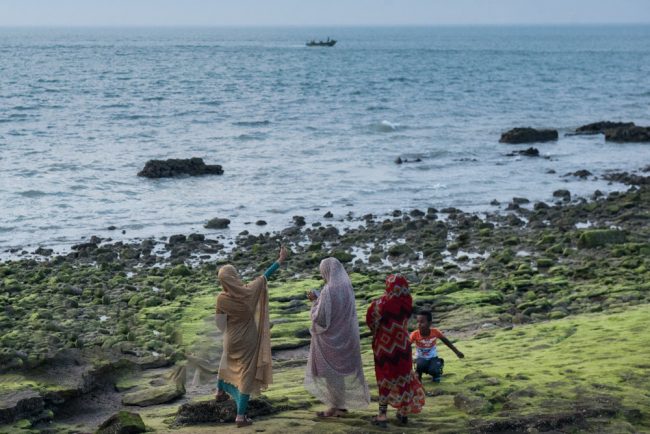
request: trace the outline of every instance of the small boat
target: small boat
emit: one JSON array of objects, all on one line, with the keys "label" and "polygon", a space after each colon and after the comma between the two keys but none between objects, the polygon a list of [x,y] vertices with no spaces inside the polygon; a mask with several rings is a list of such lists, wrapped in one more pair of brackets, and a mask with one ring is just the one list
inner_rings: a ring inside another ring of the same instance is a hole
[{"label": "small boat", "polygon": [[331,47],[335,45],[337,41],[328,37],[327,40],[323,41],[318,41],[312,40],[307,42],[305,46],[312,47]]}]

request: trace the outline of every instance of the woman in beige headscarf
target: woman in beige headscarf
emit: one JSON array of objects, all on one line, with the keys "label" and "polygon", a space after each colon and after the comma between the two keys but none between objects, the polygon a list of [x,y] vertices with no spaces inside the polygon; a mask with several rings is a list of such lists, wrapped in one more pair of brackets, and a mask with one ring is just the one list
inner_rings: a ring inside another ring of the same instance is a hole
[{"label": "woman in beige headscarf", "polygon": [[272,380],[272,368],[267,283],[268,278],[286,258],[288,252],[282,246],[278,259],[265,273],[248,284],[243,283],[233,265],[226,265],[220,268],[218,275],[223,291],[218,295],[216,305],[217,322],[224,335],[223,351],[220,365],[216,399],[220,401],[228,399],[226,393],[232,397],[237,403],[236,423],[238,427],[250,425],[252,421],[245,416],[250,395],[257,395],[268,387]]},{"label": "woman in beige headscarf", "polygon": [[326,411],[316,413],[320,417],[336,417],[344,415],[348,408],[363,408],[368,406],[370,399],[367,383],[364,376],[360,348],[360,336],[354,294],[350,279],[342,264],[335,258],[325,258],[320,265],[321,274],[326,283],[319,295],[315,290],[307,295],[314,302],[311,312],[312,325],[310,330],[311,334],[311,343],[304,384],[306,389],[330,408]]}]

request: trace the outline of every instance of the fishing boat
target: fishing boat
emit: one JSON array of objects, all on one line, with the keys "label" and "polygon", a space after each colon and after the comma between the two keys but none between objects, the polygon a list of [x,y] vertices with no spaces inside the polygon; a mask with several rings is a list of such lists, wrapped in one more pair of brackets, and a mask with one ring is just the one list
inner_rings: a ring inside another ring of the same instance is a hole
[{"label": "fishing boat", "polygon": [[331,47],[335,45],[337,41],[328,37],[327,40],[323,41],[319,41],[313,40],[307,42],[305,46],[312,47]]}]

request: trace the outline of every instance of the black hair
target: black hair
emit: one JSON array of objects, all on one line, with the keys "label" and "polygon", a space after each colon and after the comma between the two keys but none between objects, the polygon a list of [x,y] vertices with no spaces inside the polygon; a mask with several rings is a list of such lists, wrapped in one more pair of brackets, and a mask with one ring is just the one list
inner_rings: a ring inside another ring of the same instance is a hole
[{"label": "black hair", "polygon": [[418,311],[417,315],[421,315],[426,317],[428,321],[428,322],[432,322],[432,315],[431,311],[427,310],[421,310],[419,311]]}]

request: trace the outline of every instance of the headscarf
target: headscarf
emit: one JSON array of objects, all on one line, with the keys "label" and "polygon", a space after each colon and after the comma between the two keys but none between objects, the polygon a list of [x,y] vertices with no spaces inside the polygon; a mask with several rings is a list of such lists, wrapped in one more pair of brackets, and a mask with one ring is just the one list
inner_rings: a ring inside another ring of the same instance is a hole
[{"label": "headscarf", "polygon": [[326,283],[311,309],[312,326],[310,330],[312,335],[309,355],[304,384],[306,389],[325,404],[335,408],[362,408],[368,405],[370,398],[363,371],[360,348],[360,338],[354,293],[350,279],[342,264],[336,258],[325,258],[320,265],[320,271]]},{"label": "headscarf", "polygon": [[[265,390],[272,381],[272,367],[270,336],[270,324],[269,320],[267,282],[264,276],[259,277],[247,285],[242,282],[235,268],[231,265],[225,265],[219,270],[218,277],[223,289],[217,298],[217,313],[225,313],[228,318],[226,334],[226,341],[232,346],[225,349],[224,353],[228,358],[226,367],[223,358],[220,370],[220,378],[238,387],[241,393],[256,394],[261,390]],[[251,378],[237,378],[237,372],[244,372],[243,376],[255,375]],[[238,370],[233,364],[243,364]],[[228,350],[231,354],[225,354]]]},{"label": "headscarf", "polygon": [[[402,274],[389,274],[385,281],[385,292],[380,299],[373,303],[374,307],[371,314],[371,320],[368,324],[373,333],[377,331],[380,325],[382,315],[384,310],[397,311],[404,313],[407,319],[412,314],[412,299],[407,279]],[[390,309],[386,308],[390,305]]]}]

